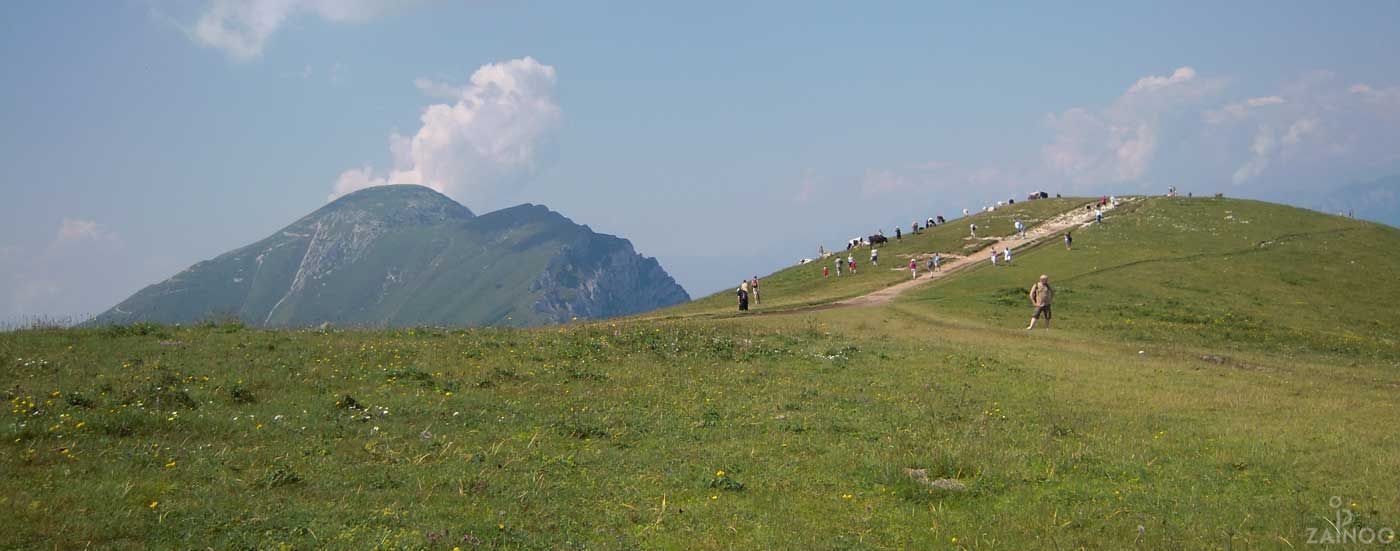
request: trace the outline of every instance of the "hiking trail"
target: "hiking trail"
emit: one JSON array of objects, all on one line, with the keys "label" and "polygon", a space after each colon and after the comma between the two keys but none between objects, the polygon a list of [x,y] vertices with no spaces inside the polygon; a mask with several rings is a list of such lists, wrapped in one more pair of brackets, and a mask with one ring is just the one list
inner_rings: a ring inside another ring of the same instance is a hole
[{"label": "hiking trail", "polygon": [[[922,264],[920,277],[886,287],[861,295],[828,303],[791,308],[751,312],[746,315],[782,315],[837,308],[866,307],[882,305],[913,288],[948,277],[954,273],[977,264],[989,262],[989,249],[1001,250],[1010,245],[1014,251],[1023,251],[1044,243],[1046,239],[1056,236],[1065,230],[1087,227],[1095,223],[1095,211],[1091,208],[1086,210],[1082,205],[1060,214],[1028,230],[1024,239],[1013,235],[993,238],[989,244],[968,255],[960,257],[948,257],[939,271],[933,272],[931,276],[923,275]],[[1103,207],[1104,213],[1113,210],[1117,205],[1110,204]],[[1130,197],[1122,197],[1119,202],[1129,202],[1135,199]]]}]

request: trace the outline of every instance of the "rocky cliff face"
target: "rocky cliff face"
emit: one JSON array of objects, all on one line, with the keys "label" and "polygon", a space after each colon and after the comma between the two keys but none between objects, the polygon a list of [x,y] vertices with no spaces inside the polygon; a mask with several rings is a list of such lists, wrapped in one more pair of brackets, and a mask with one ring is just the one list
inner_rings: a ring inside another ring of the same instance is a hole
[{"label": "rocky cliff face", "polygon": [[534,305],[536,311],[556,322],[565,322],[576,316],[581,319],[599,319],[643,312],[657,308],[657,304],[673,305],[688,301],[690,297],[661,267],[656,260],[638,255],[626,240],[595,235],[576,243],[564,246],[532,285],[532,289],[541,292],[542,296]]},{"label": "rocky cliff face", "polygon": [[416,186],[386,186],[363,190],[338,199],[266,239],[196,265],[166,281],[146,288],[97,318],[96,323],[147,321],[186,323],[212,318],[236,317],[249,324],[278,327],[314,325],[325,322],[364,326],[436,324],[445,325],[532,325],[633,314],[686,301],[689,297],[654,260],[637,254],[627,240],[599,234],[539,205],[523,205],[477,217],[464,207],[431,190]]}]

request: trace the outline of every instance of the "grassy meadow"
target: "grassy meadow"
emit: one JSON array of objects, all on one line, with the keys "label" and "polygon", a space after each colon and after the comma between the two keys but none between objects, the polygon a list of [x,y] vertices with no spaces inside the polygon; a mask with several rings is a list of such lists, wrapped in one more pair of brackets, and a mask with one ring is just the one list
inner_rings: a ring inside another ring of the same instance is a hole
[{"label": "grassy meadow", "polygon": [[[709,319],[719,305],[693,304],[637,319],[528,330],[263,331],[232,324],[0,332],[0,385],[10,406],[0,432],[0,548],[663,549],[1305,549],[1342,507],[1354,517],[1352,527],[1386,535],[1400,524],[1400,461],[1396,289],[1396,229],[1250,201],[1149,199],[1118,210],[1103,225],[1076,231],[1075,251],[1045,245],[1018,257],[1012,268],[977,268],[909,292],[884,307],[817,310],[783,315]],[[861,292],[829,289],[807,266],[770,276],[775,307]],[[1058,290],[1055,328],[1027,333],[1024,290],[1039,273],[1051,273]],[[961,241],[965,221],[882,249],[882,259],[923,248],[916,239]],[[934,488],[908,475],[907,468],[957,483]]]}]

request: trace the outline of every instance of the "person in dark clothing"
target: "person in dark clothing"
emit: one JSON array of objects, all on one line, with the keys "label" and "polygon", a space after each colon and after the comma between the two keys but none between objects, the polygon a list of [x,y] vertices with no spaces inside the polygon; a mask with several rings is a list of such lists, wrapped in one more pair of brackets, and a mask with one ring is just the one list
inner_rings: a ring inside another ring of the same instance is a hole
[{"label": "person in dark clothing", "polygon": [[749,294],[747,288],[749,283],[745,280],[737,290],[738,308],[739,311],[748,311],[749,301]]}]

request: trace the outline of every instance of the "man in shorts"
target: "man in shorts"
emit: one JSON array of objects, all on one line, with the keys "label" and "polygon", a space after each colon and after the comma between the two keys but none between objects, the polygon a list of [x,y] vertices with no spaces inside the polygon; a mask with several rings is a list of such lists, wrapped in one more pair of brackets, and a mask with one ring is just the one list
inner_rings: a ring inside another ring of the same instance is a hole
[{"label": "man in shorts", "polygon": [[1045,320],[1045,327],[1049,329],[1052,316],[1051,307],[1054,291],[1049,282],[1048,275],[1041,275],[1038,282],[1033,286],[1029,294],[1029,297],[1034,307],[1029,326],[1025,329],[1031,330],[1035,327],[1036,321],[1043,316]]}]

